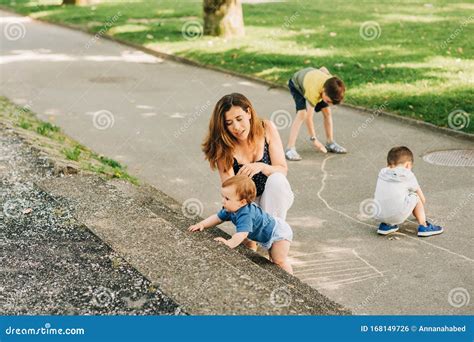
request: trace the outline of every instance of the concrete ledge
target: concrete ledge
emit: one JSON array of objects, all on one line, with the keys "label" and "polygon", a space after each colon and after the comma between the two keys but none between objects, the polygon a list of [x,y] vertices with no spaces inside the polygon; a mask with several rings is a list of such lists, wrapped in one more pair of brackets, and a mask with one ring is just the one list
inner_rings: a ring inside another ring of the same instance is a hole
[{"label": "concrete ledge", "polygon": [[[175,211],[180,206],[167,196],[147,186],[138,187],[122,182],[108,182],[96,176],[81,174],[45,180],[37,184],[43,190],[55,197],[60,197],[70,202],[74,208],[76,217],[153,283],[158,284],[165,294],[181,305],[186,313],[197,315],[342,315],[351,313],[292,276],[288,275],[266,260],[252,252],[231,250],[224,246],[216,244],[211,237],[226,234],[218,229],[200,234],[187,233],[187,221]],[[253,254],[251,260],[247,254]]]}]

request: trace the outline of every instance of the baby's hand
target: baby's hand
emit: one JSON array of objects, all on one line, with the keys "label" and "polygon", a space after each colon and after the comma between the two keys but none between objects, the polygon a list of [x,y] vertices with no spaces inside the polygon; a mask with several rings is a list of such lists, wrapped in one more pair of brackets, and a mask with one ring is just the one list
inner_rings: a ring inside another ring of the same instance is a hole
[{"label": "baby's hand", "polygon": [[205,227],[204,226],[202,223],[198,223],[198,224],[193,225],[188,228],[188,230],[192,232],[199,231],[203,231]]},{"label": "baby's hand", "polygon": [[220,243],[222,243],[230,247],[228,242],[229,241],[221,237],[218,237],[214,239],[216,241]]},{"label": "baby's hand", "polygon": [[312,141],[314,147],[323,153],[327,153],[327,149],[326,148],[320,141],[316,139],[317,140]]}]

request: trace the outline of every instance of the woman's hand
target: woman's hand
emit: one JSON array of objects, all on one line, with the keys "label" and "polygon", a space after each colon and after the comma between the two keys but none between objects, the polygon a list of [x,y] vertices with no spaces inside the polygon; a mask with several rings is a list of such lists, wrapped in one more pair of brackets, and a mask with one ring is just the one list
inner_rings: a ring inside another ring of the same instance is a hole
[{"label": "woman's hand", "polygon": [[199,223],[198,223],[189,227],[188,230],[192,232],[199,231],[203,231],[205,227],[204,226],[201,222]]},{"label": "woman's hand", "polygon": [[258,163],[253,163],[245,164],[241,167],[238,173],[238,175],[244,175],[250,177],[250,178],[259,173],[263,171],[268,165],[264,163],[260,162],[256,162]]}]

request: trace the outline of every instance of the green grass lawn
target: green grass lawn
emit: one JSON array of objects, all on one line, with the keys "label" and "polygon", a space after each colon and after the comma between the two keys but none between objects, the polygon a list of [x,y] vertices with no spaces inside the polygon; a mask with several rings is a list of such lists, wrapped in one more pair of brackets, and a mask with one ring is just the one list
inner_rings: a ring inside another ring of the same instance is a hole
[{"label": "green grass lawn", "polygon": [[[324,66],[344,80],[347,86],[346,103],[373,108],[379,108],[447,127],[449,114],[456,111],[464,116],[464,125],[450,124],[454,128],[473,133],[474,125],[469,116],[474,106],[474,74],[473,45],[474,3],[452,1],[408,1],[304,0],[243,5],[246,34],[245,38],[225,39],[197,35],[186,37],[183,33],[183,27],[191,22],[202,23],[202,1],[109,1],[85,7],[58,6],[59,1],[0,0],[1,4],[22,13],[54,22],[62,22],[80,26],[96,33],[106,30],[108,35],[207,64],[258,77],[284,85],[295,71],[306,66]],[[365,35],[360,32],[365,22],[373,22],[374,31],[368,29]]]}]

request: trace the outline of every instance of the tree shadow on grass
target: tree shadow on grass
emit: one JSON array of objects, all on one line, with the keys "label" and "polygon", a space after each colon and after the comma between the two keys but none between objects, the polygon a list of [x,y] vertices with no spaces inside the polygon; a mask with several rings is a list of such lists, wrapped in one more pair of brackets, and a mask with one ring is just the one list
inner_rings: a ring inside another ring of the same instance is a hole
[{"label": "tree shadow on grass", "polygon": [[[444,127],[448,127],[448,114],[456,110],[462,110],[470,114],[474,109],[474,89],[466,87],[456,87],[438,92],[425,89],[419,94],[416,84],[421,81],[434,82],[440,85],[445,80],[441,77],[433,76],[433,72],[440,68],[412,68],[396,67],[373,70],[370,66],[373,55],[367,55],[358,57],[358,62],[339,56],[315,58],[313,63],[307,65],[324,65],[329,67],[337,63],[344,63],[344,67],[333,72],[338,75],[345,81],[348,91],[347,102],[368,107],[373,107],[375,103],[381,105],[385,103],[385,110],[395,112],[401,115],[419,119]],[[246,74],[258,75],[272,68],[272,80],[284,86],[296,70],[294,65],[304,65],[304,56],[292,56],[277,54],[260,54],[241,47],[241,49],[231,49],[221,53],[211,53],[193,50],[181,51],[181,56],[212,65],[216,65]],[[359,95],[350,96],[350,89],[366,86],[370,81],[372,89]],[[419,55],[411,55],[410,61],[423,61],[426,57],[420,53]],[[468,132],[474,132],[474,123],[461,130]],[[388,84],[396,85],[399,89],[383,89]],[[225,65],[218,62],[224,61]],[[410,86],[413,92],[409,92]]]},{"label": "tree shadow on grass", "polygon": [[[277,83],[285,84],[299,68],[294,66],[308,67],[312,66],[316,67],[325,66],[334,74],[340,76],[349,87],[357,87],[371,82],[376,83],[414,83],[420,80],[437,81],[442,81],[442,78],[430,74],[439,68],[423,68],[379,67],[384,63],[390,63],[390,59],[373,60],[373,55],[360,55],[357,59],[344,57],[340,55],[309,58],[302,56],[287,55],[272,53],[260,53],[246,48],[232,49],[220,53],[197,50],[186,50],[179,52],[181,56],[206,63],[223,66],[241,72],[257,75],[273,68],[276,70],[272,75]],[[410,61],[423,61],[424,55],[412,55]],[[343,64],[340,68],[333,66]]]}]

